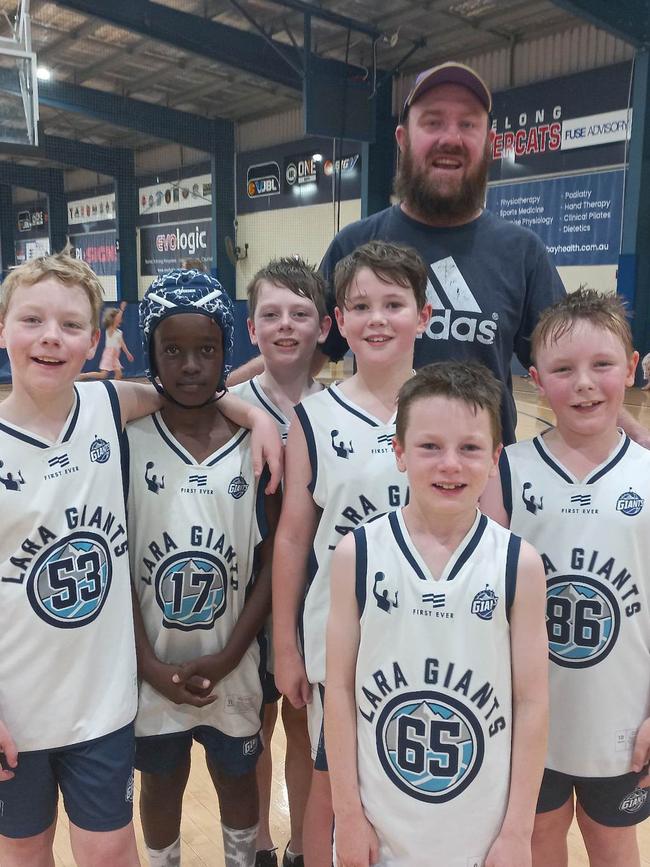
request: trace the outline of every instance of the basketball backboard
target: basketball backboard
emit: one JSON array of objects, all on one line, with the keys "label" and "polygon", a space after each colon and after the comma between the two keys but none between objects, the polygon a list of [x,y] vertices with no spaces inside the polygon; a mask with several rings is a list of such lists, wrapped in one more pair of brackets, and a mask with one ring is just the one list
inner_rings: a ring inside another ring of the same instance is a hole
[{"label": "basketball backboard", "polygon": [[29,13],[29,0],[17,0],[15,18],[11,19],[6,14],[0,37],[0,142],[38,146],[38,110],[37,59],[31,47],[31,39]]}]

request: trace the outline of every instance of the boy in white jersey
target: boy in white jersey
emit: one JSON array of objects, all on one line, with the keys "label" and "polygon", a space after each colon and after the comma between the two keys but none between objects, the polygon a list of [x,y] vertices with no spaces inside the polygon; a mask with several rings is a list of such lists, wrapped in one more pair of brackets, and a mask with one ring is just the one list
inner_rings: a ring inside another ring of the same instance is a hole
[{"label": "boy in white jersey", "polygon": [[152,282],[139,308],[149,375],[168,399],[161,412],[128,427],[130,467],[129,526],[132,574],[139,603],[136,621],[141,686],[136,727],[136,767],[142,771],[140,810],[151,867],[177,867],[180,863],[180,827],[182,800],[190,769],[190,750],[194,739],[204,745],[209,770],[219,798],[226,867],[254,867],[258,811],[255,766],[260,748],[259,736],[262,696],[257,635],[270,608],[270,557],[273,531],[268,529],[263,489],[254,482],[249,432],[235,427],[223,416],[214,395],[221,393],[231,362],[234,326],[231,301],[215,279],[197,270],[175,270]]},{"label": "boy in white jersey", "polygon": [[[325,305],[325,283],[316,270],[297,256],[274,259],[253,277],[247,289],[249,314],[248,325],[251,342],[258,347],[264,362],[264,372],[230,390],[264,410],[274,419],[284,443],[287,436],[294,405],[310,395],[322,391],[322,386],[311,377],[312,358],[316,347],[324,341],[331,324]],[[302,848],[302,822],[311,776],[311,761],[305,708],[296,708],[285,698],[282,703],[282,718],[286,735],[285,775],[290,812],[291,836],[283,857],[283,867],[303,867]],[[271,740],[277,716],[277,704],[280,694],[275,686],[271,648],[272,633],[270,617],[265,632],[267,655],[267,671],[264,687],[265,705],[263,735],[265,747],[257,766],[260,812],[257,845],[256,867],[276,867],[277,863],[269,826],[272,767]]]},{"label": "boy in white jersey", "polygon": [[[416,337],[425,329],[431,309],[426,302],[426,269],[417,254],[409,249],[380,241],[363,245],[339,263],[336,272],[337,320],[356,357],[357,373],[348,380],[308,398],[296,406],[297,422],[291,426],[287,443],[286,478],[282,513],[274,551],[273,588],[273,615],[276,683],[296,708],[307,704],[312,754],[316,760],[305,817],[304,840],[305,861],[312,867],[330,867],[332,810],[328,774],[322,746],[322,691],[325,680],[325,634],[329,600],[329,566],[333,549],[344,534],[371,517],[402,505],[406,494],[405,478],[396,469],[392,447],[396,396],[401,386],[412,374],[413,347]],[[300,610],[304,603],[302,620],[304,660],[297,637]]]},{"label": "boy in white jersey", "polygon": [[532,377],[554,412],[557,426],[530,440],[507,447],[501,460],[500,474],[487,489],[483,504],[489,513],[531,542],[542,555],[547,579],[547,628],[550,662],[550,728],[546,768],[539,797],[533,842],[534,867],[567,867],[567,833],[575,812],[593,867],[640,867],[635,825],[650,814],[647,765],[650,752],[650,628],[648,566],[650,559],[650,454],[617,429],[616,421],[628,386],[632,386],[638,359],[621,299],[582,288],[543,313],[532,337]]},{"label": "boy in white jersey", "polygon": [[123,423],[155,410],[161,400],[152,388],[131,383],[74,384],[86,360],[96,352],[102,286],[86,263],[60,253],[28,262],[12,271],[3,283],[0,307],[0,345],[9,353],[13,391],[0,406],[0,512],[2,516],[2,553],[0,557],[0,750],[4,754],[0,778],[0,861],[4,867],[51,867],[59,788],[70,820],[71,845],[79,864],[101,867],[134,867],[139,864],[132,824],[133,721],[137,704],[136,664],[132,621],[120,443]]},{"label": "boy in white jersey", "polygon": [[535,798],[543,767],[547,706],[543,568],[534,549],[481,514],[476,505],[490,475],[494,475],[500,451],[500,385],[486,368],[476,363],[440,362],[421,369],[399,392],[395,449],[399,470],[408,474],[409,504],[354,531],[339,544],[332,560],[332,597],[327,640],[326,739],[336,819],[336,851],[340,865],[380,864],[384,867],[530,867]]}]

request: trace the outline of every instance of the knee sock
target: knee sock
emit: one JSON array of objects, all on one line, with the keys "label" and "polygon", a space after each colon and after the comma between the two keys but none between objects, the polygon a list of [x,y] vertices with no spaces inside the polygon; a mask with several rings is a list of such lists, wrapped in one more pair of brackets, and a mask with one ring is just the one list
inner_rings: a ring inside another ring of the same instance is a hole
[{"label": "knee sock", "polygon": [[179,836],[177,840],[169,846],[161,850],[157,850],[147,847],[147,851],[150,867],[180,867],[181,863],[181,841]]},{"label": "knee sock", "polygon": [[233,829],[222,824],[222,830],[224,849],[225,867],[254,867],[256,854],[256,841],[258,825],[243,829]]}]

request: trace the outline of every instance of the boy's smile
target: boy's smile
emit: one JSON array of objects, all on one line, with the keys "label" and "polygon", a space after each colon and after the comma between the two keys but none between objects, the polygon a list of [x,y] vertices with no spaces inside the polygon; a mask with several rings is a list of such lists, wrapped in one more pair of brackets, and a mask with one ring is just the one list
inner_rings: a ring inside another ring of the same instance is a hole
[{"label": "boy's smile", "polygon": [[317,344],[323,342],[328,331],[329,317],[325,317],[321,323],[315,304],[308,298],[299,296],[287,287],[276,285],[266,280],[262,280],[258,290],[258,298],[253,319],[247,320],[251,342],[258,346],[267,364],[275,362],[282,364],[308,361],[312,356]]},{"label": "boy's smile", "polygon": [[0,345],[7,349],[11,361],[13,384],[22,383],[28,387],[52,389],[71,384],[79,374],[86,360],[94,356],[99,334],[92,330],[90,305],[87,295],[81,287],[64,285],[54,278],[49,277],[31,286],[19,286],[13,294],[0,334]]},{"label": "boy's smile", "polygon": [[411,501],[420,502],[422,507],[456,511],[474,510],[491,474],[495,473],[500,448],[494,448],[489,414],[486,409],[475,409],[460,400],[437,396],[415,400],[409,408],[408,421],[404,444],[395,439],[395,452],[399,469],[408,473]]},{"label": "boy's smile", "polygon": [[386,363],[407,353],[412,358],[414,338],[424,331],[430,315],[429,304],[418,312],[415,296],[411,288],[380,279],[369,267],[362,267],[357,273],[346,295],[345,310],[335,309],[340,332],[346,339],[355,355]]},{"label": "boy's smile", "polygon": [[221,330],[213,319],[203,313],[176,313],[161,321],[153,332],[153,349],[158,376],[165,391],[172,399],[183,406],[199,407],[208,402],[214,395],[221,377],[223,365],[223,342]]},{"label": "boy's smile", "polygon": [[612,332],[582,319],[569,331],[541,346],[538,351],[537,365],[531,369],[531,374],[541,393],[546,396],[557,419],[558,428],[564,433],[576,433],[582,436],[597,436],[604,433],[615,433],[617,417],[624,400],[625,388],[633,385],[638,352],[628,358],[622,340]]}]

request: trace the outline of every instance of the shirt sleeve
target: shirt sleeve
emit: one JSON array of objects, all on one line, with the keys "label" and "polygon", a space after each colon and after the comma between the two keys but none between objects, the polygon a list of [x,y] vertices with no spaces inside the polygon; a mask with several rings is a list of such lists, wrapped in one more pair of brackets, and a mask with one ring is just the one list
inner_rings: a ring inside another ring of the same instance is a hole
[{"label": "shirt sleeve", "polygon": [[521,322],[514,341],[514,350],[517,357],[524,367],[528,368],[532,362],[530,354],[531,336],[541,314],[546,308],[560,300],[566,295],[566,291],[558,272],[541,240],[537,248],[532,268],[527,271],[525,302]]}]

